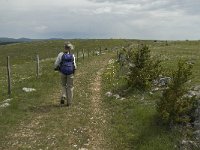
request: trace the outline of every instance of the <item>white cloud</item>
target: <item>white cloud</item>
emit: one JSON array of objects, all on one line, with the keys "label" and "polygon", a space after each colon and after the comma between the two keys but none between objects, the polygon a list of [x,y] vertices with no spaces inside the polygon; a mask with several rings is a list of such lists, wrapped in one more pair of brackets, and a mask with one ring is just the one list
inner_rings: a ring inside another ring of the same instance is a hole
[{"label": "white cloud", "polygon": [[98,8],[93,12],[96,14],[109,13],[112,11],[111,7],[100,7],[102,8]]}]

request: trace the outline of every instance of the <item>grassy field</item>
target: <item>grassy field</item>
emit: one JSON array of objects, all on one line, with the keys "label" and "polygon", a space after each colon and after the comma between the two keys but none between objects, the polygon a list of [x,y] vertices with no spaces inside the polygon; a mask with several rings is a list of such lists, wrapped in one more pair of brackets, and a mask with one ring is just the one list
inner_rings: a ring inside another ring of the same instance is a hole
[{"label": "grassy field", "polygon": [[[7,92],[6,59],[7,55],[11,57],[12,91],[10,106],[6,108],[0,108],[0,149],[76,149],[83,148],[92,149],[96,148],[105,149],[122,149],[161,150],[176,149],[176,145],[181,135],[176,131],[170,131],[165,127],[158,124],[156,119],[155,102],[158,98],[159,94],[150,95],[148,92],[144,93],[137,91],[133,91],[124,97],[127,99],[122,100],[106,97],[105,93],[109,91],[118,92],[119,85],[125,84],[124,82],[117,84],[119,80],[108,81],[105,76],[108,71],[106,67],[110,59],[116,59],[116,51],[111,52],[110,48],[125,46],[132,44],[136,46],[141,41],[133,40],[71,40],[76,47],[75,54],[77,50],[85,49],[91,52],[96,48],[108,49],[108,51],[103,51],[104,55],[88,57],[84,60],[81,57],[78,62],[78,69],[75,81],[75,99],[73,105],[70,109],[58,107],[60,90],[60,83],[58,73],[53,71],[53,67],[54,59],[63,47],[63,41],[40,41],[28,43],[20,43],[0,46],[0,81],[1,87],[0,102],[8,98]],[[199,85],[200,79],[200,49],[199,51],[200,42],[196,41],[169,41],[167,46],[165,42],[143,41],[149,45],[153,55],[157,55],[164,60],[162,65],[166,69],[175,69],[178,58],[185,58],[194,62],[193,75],[191,85]],[[40,55],[41,62],[40,75],[39,79],[36,78],[36,63],[35,58],[37,53]],[[36,88],[35,92],[27,93],[21,90],[24,87]],[[98,73],[102,68],[103,75]],[[99,101],[97,106],[95,100]]]},{"label": "grassy field", "polygon": [[[41,41],[24,43],[20,43],[0,46],[0,51],[1,55],[0,56],[0,84],[2,87],[0,93],[0,102],[7,97],[7,79],[6,62],[7,56],[10,56],[11,69],[12,81],[11,80],[12,84],[13,91],[15,91],[15,87],[22,84],[18,82],[20,82],[23,80],[31,78],[35,78],[36,74],[36,55],[38,54],[42,63],[44,63],[50,59],[54,60],[60,51],[62,51],[64,44],[64,40],[59,40],[61,41]],[[82,49],[85,49],[85,55],[89,54],[88,53],[88,49],[90,51],[90,55],[93,55],[93,50],[100,51],[100,46],[102,50],[102,51],[106,48],[111,49],[109,48],[113,48],[117,46],[125,45],[127,41],[119,40],[71,40],[71,41],[76,47],[75,51],[74,52],[76,56],[78,50],[79,53],[79,57],[81,57],[82,53]],[[42,74],[45,70],[42,66],[46,66],[42,64],[40,70]],[[51,63],[51,66],[47,70],[49,70],[53,68],[53,63]]]},{"label": "grassy field", "polygon": [[[1,61],[1,85],[2,85],[0,98],[1,104],[4,99],[11,98],[10,106],[6,108],[0,108],[0,145],[1,149],[26,149],[37,149],[41,148],[60,149],[66,148],[73,149],[77,149],[87,143],[90,136],[89,134],[93,125],[89,118],[95,118],[95,116],[91,116],[90,103],[87,97],[91,95],[89,84],[95,76],[96,73],[102,66],[98,64],[103,60],[109,59],[109,56],[105,55],[101,57],[97,56],[91,56],[93,52],[88,59],[87,52],[84,61],[82,57],[77,61],[78,65],[77,80],[75,86],[76,89],[74,106],[68,110],[59,108],[60,88],[60,79],[58,73],[53,71],[53,66],[55,58],[60,50],[53,49],[51,45],[62,48],[64,41],[40,41],[42,42],[27,43],[8,45],[0,47],[1,57],[4,58],[9,55],[11,57],[12,91],[11,97],[8,97],[7,92],[6,69],[5,62]],[[78,41],[72,41],[76,46],[76,50],[86,48],[90,46],[90,51],[96,48],[99,52],[99,47],[103,42],[102,52],[105,53],[105,48],[110,49],[125,43],[124,41],[110,40],[93,40],[95,41],[87,40],[82,40]],[[41,59],[40,76],[38,80],[35,73],[36,63],[32,57],[36,55],[33,49],[39,48],[38,53]],[[36,88],[35,92],[27,93],[21,90],[24,87]],[[47,137],[48,137],[45,141],[41,141]],[[77,133],[81,131],[81,135]],[[61,134],[65,132],[67,134]]]},{"label": "grassy field", "polygon": [[[183,137],[184,132],[180,133],[180,130],[172,130],[165,126],[160,124],[157,118],[156,105],[156,101],[160,98],[160,93],[158,92],[151,94],[148,92],[141,92],[136,90],[132,91],[127,94],[123,94],[123,89],[126,85],[126,81],[122,78],[112,78],[113,73],[113,64],[111,64],[107,67],[107,71],[104,73],[103,88],[102,95],[108,92],[112,92],[114,94],[120,94],[126,98],[124,99],[118,98],[117,100],[115,96],[107,97],[109,96],[104,96],[105,107],[111,112],[110,129],[110,133],[112,140],[112,145],[115,145],[114,149],[118,150],[122,149],[151,150],[168,150],[177,149],[180,142]],[[145,41],[149,46],[151,50],[152,54],[157,56],[163,61],[162,64],[163,68],[167,71],[175,69],[177,67],[177,63],[179,59],[186,59],[194,63],[193,72],[191,81],[190,85],[192,86],[199,85],[200,81],[200,42],[195,41],[175,42],[168,42],[168,46],[164,41],[163,43],[157,42],[153,42]]]}]

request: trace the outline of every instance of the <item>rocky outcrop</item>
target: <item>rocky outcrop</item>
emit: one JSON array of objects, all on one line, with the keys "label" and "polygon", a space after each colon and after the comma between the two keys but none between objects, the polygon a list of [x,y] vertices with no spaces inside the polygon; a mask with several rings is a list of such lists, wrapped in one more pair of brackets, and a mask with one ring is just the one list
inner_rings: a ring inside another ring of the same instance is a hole
[{"label": "rocky outcrop", "polygon": [[195,111],[195,116],[194,127],[195,131],[193,132],[194,134],[195,139],[198,141],[199,149],[200,147],[200,85],[196,86],[192,89],[193,95],[194,93],[198,101],[197,103],[197,107]]},{"label": "rocky outcrop", "polygon": [[183,96],[191,97],[195,96],[197,100],[197,107],[195,111],[195,121],[193,123],[193,138],[194,136],[193,140],[182,140],[180,149],[182,150],[195,149],[200,149],[200,85],[196,86],[194,86],[189,92],[185,95]]}]

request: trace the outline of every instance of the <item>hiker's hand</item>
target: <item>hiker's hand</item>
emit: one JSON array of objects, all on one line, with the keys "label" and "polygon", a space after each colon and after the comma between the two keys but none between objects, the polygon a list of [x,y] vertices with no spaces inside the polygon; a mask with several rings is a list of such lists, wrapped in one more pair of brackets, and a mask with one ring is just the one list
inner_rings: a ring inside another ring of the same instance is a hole
[{"label": "hiker's hand", "polygon": [[59,67],[57,67],[53,69],[56,71],[59,71]]}]

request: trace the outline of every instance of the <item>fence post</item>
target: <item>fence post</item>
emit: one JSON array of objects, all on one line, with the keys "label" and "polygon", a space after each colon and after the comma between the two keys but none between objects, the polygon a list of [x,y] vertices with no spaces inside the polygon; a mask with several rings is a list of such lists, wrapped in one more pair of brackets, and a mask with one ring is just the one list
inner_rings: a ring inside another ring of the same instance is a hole
[{"label": "fence post", "polygon": [[77,48],[77,57],[76,55],[77,59],[77,63],[78,61],[78,54],[79,52]]},{"label": "fence post", "polygon": [[119,60],[119,52],[117,48],[117,60]]},{"label": "fence post", "polygon": [[93,57],[95,55],[96,49],[97,48],[93,49]]},{"label": "fence post", "polygon": [[102,50],[100,46],[100,55],[102,52]]},{"label": "fence post", "polygon": [[83,61],[84,59],[84,49],[82,49]]},{"label": "fence post", "polygon": [[7,68],[8,82],[8,94],[10,97],[11,93],[11,73],[10,62],[10,58],[11,57],[7,56]]},{"label": "fence post", "polygon": [[40,65],[39,55],[36,55],[37,64],[36,69],[36,73],[38,79],[39,76],[39,66],[40,68],[39,63]]},{"label": "fence post", "polygon": [[88,50],[88,59],[89,57],[89,48]]}]

